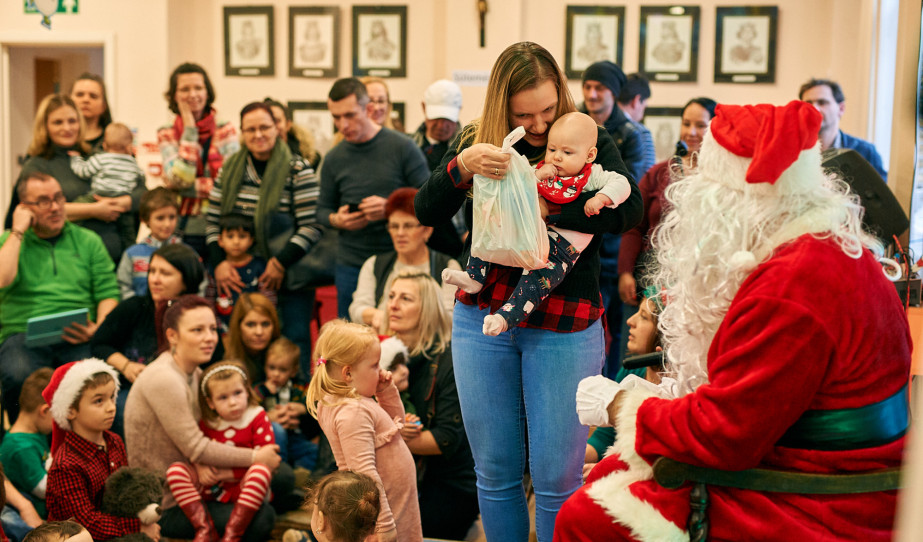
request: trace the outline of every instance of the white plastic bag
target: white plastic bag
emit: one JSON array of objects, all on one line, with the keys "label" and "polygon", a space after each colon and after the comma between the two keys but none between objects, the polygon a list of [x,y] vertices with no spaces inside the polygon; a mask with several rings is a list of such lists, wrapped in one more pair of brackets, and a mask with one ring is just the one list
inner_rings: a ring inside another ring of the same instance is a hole
[{"label": "white plastic bag", "polygon": [[473,177],[473,225],[471,255],[492,263],[532,270],[546,266],[549,247],[547,229],[540,212],[536,178],[533,170],[528,161],[511,146],[526,134],[524,128],[518,127],[504,139],[502,151],[511,154],[510,166],[503,179],[499,181],[479,175]]}]

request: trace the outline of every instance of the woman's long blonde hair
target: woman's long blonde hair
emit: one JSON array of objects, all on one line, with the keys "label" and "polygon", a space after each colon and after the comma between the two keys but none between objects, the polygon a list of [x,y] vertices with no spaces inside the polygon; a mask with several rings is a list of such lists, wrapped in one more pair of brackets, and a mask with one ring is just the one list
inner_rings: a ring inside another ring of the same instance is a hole
[{"label": "woman's long blonde hair", "polygon": [[378,336],[372,328],[340,319],[335,319],[323,325],[313,351],[313,365],[316,367],[306,394],[307,411],[317,419],[318,404],[327,394],[342,399],[360,397],[355,389],[339,377],[344,367],[351,367],[358,363],[373,345],[378,343]]},{"label": "woman's long blonde hair", "polygon": [[381,84],[385,89],[388,99],[388,104],[385,121],[382,126],[393,130],[394,126],[392,117],[393,109],[393,103],[390,97],[390,90],[385,80],[379,77],[371,76],[365,76],[357,78],[365,85],[368,86],[369,84],[376,83]]},{"label": "woman's long blonde hair", "polygon": [[510,124],[510,98],[521,91],[534,88],[546,81],[551,80],[556,87],[558,102],[554,120],[566,113],[576,111],[573,99],[566,85],[566,78],[553,57],[544,47],[532,42],[519,42],[508,47],[500,54],[491,71],[482,113],[481,117],[467,128],[459,140],[461,144],[488,143],[499,146],[512,128]]},{"label": "woman's long blonde hair", "polygon": [[[438,284],[428,273],[410,270],[403,270],[391,281],[391,286],[399,280],[406,280],[414,283],[417,287],[421,303],[417,335],[415,343],[406,345],[411,356],[422,355],[428,358],[445,351],[451,340],[451,318],[442,304]],[[390,306],[389,303],[382,327],[382,333],[386,335],[395,334],[390,328],[389,318]]]},{"label": "woman's long blonde hair", "polygon": [[77,114],[79,126],[76,148],[84,154],[88,153],[90,149],[85,142],[85,135],[86,129],[85,122],[79,109],[71,98],[64,94],[50,94],[43,99],[39,105],[34,120],[32,138],[27,151],[29,156],[41,156],[49,159],[53,154],[52,150],[53,146],[47,128],[48,117],[53,112],[65,106],[71,107]]}]

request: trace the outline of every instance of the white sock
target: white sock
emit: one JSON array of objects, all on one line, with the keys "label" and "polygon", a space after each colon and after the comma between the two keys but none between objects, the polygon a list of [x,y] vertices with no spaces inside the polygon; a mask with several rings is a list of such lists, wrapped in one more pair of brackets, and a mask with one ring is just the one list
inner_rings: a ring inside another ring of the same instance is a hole
[{"label": "white sock", "polygon": [[444,269],[442,273],[442,278],[443,282],[453,285],[458,287],[467,293],[472,294],[480,292],[483,287],[483,285],[472,279],[465,271],[449,269]]},{"label": "white sock", "polygon": [[505,319],[501,316],[497,314],[494,314],[485,316],[482,330],[483,334],[490,336],[496,336],[507,330],[507,324]]}]

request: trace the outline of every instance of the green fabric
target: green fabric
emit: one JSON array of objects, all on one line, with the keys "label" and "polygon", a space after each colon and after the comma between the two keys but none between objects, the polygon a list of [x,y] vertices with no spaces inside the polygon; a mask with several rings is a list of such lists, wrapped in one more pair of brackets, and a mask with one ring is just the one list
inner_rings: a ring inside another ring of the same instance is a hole
[{"label": "green fabric", "polygon": [[[258,251],[262,254],[270,254],[268,245],[269,239],[268,231],[271,214],[276,211],[288,177],[291,171],[292,154],[285,142],[278,138],[271,154],[264,173],[260,180],[260,194],[254,215],[254,226]],[[231,213],[244,178],[247,165],[250,159],[250,153],[245,147],[227,159],[224,163],[220,177],[222,189],[221,215]]]},{"label": "green fabric", "polygon": [[[35,433],[6,433],[0,445],[0,462],[8,479],[21,493],[31,495],[33,490],[47,475],[44,465],[50,454],[50,450],[46,436]],[[43,518],[47,518],[47,513],[44,501],[34,497],[33,502],[38,513]]]},{"label": "green fabric", "polygon": [[857,408],[826,410],[811,410],[804,412],[798,420],[791,426],[776,444],[782,446],[802,449],[825,450],[850,450],[878,446],[894,441],[905,433],[909,423],[907,385],[890,397],[876,403]]},{"label": "green fabric", "polygon": [[[119,300],[120,294],[113,263],[100,237],[88,229],[66,222],[61,234],[54,245],[38,237],[30,227],[25,233],[20,249],[17,276],[10,285],[0,290],[0,344],[12,334],[25,332],[27,319],[36,316],[43,316],[76,309],[88,308],[90,320],[96,321],[96,311],[99,303],[106,299]],[[0,246],[8,240],[10,233],[6,232],[0,238]]]}]

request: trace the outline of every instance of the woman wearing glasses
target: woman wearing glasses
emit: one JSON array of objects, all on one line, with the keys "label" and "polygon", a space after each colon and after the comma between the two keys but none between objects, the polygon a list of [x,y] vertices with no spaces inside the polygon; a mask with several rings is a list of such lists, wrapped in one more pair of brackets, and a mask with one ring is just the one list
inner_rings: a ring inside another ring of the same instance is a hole
[{"label": "woman wearing glasses", "polygon": [[[28,150],[29,157],[23,166],[19,179],[23,179],[37,170],[53,177],[59,182],[66,200],[65,209],[67,219],[76,222],[100,235],[111,258],[116,263],[126,247],[122,246],[117,220],[120,215],[136,206],[146,188],[142,185],[132,195],[113,198],[100,198],[94,203],[77,203],[72,200],[90,191],[90,181],[82,179],[71,170],[68,151],[77,151],[85,158],[89,152],[89,146],[84,142],[85,126],[80,112],[73,99],[63,94],[53,94],[45,97],[39,105],[35,118],[32,137]],[[6,229],[11,226],[12,212],[20,201],[15,190],[6,217]]]},{"label": "woman wearing glasses", "polygon": [[266,271],[259,277],[260,283],[279,292],[279,308],[284,324],[282,333],[302,348],[302,361],[310,358],[310,324],[315,292],[299,286],[285,271],[305,256],[320,239],[323,231],[315,219],[319,184],[314,169],[299,156],[293,154],[279,135],[270,106],[262,102],[252,102],[241,110],[241,129],[244,147],[226,159],[210,193],[207,216],[206,239],[209,261],[219,293],[227,295],[232,291],[240,292],[243,284],[235,268],[225,260],[223,250],[218,246],[219,218],[227,213],[238,213],[253,218],[256,241],[252,250],[268,262]]},{"label": "woman wearing glasses", "polygon": [[371,257],[365,261],[360,270],[357,286],[348,310],[351,321],[369,325],[376,329],[382,328],[387,302],[386,295],[392,280],[403,270],[413,270],[428,273],[440,284],[440,297],[442,304],[450,315],[454,305],[455,286],[441,283],[441,273],[446,268],[458,270],[462,267],[452,257],[427,248],[426,243],[433,231],[432,227],[422,226],[416,218],[414,210],[414,198],[417,192],[416,188],[400,188],[391,194],[385,205],[385,215],[394,250],[390,252]]}]

